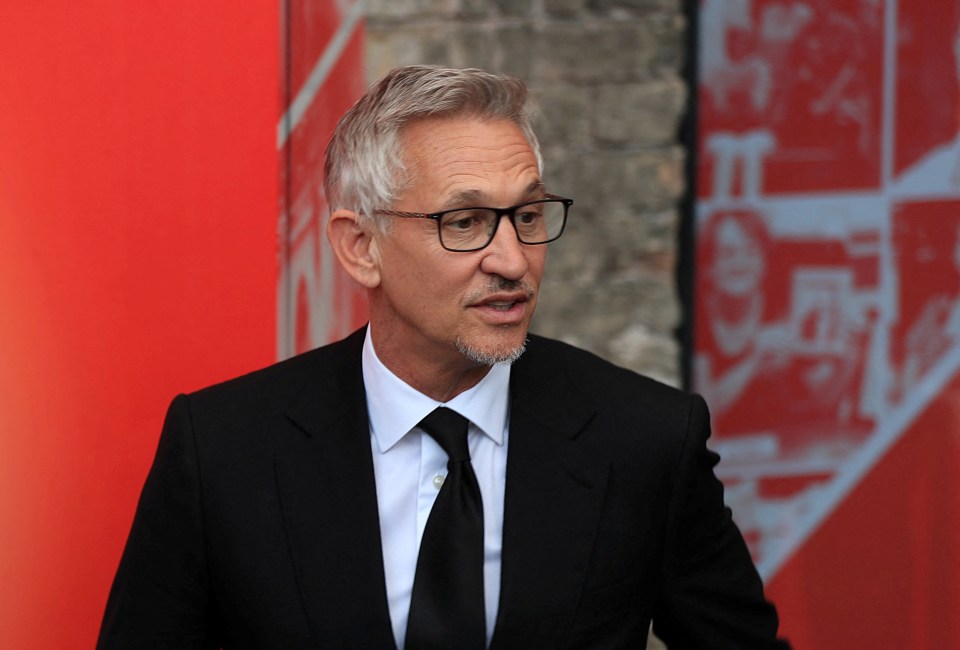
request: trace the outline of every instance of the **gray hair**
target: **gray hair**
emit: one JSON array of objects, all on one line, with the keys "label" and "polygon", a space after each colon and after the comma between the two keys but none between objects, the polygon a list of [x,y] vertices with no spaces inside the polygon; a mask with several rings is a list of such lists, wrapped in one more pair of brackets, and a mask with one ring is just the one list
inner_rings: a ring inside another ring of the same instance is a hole
[{"label": "gray hair", "polygon": [[415,65],[395,68],[374,84],[340,119],[326,151],[324,186],[330,212],[343,208],[359,213],[361,220],[371,219],[374,226],[384,232],[386,224],[374,214],[377,209],[387,209],[411,182],[404,164],[400,137],[405,126],[419,120],[437,117],[458,116],[474,117],[486,120],[507,120],[517,125],[528,141],[542,171],[542,160],[538,141],[532,127],[526,85],[516,78],[488,73],[478,69],[453,69],[436,66]]}]

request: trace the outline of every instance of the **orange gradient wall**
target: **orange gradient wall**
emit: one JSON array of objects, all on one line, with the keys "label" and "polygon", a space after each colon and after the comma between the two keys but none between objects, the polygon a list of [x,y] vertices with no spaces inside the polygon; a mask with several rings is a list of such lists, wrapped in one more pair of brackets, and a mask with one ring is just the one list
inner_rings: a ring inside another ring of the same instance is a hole
[{"label": "orange gradient wall", "polygon": [[280,61],[278,4],[175,0],[146,4],[107,0],[73,3],[39,0],[4,4],[0,16],[0,648],[92,648],[110,584],[156,442],[166,406],[171,396],[271,362],[276,350],[277,213],[278,196],[276,134]]}]

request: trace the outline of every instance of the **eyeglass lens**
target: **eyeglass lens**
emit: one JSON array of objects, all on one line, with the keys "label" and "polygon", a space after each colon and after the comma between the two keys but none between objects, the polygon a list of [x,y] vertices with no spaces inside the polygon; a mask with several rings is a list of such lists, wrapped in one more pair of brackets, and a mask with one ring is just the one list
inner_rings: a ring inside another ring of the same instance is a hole
[{"label": "eyeglass lens", "polygon": [[[481,248],[487,245],[492,239],[500,220],[498,211],[487,208],[471,208],[451,211],[443,215],[439,223],[441,243],[447,248],[453,250],[468,250]],[[566,209],[561,201],[542,201],[518,207],[514,213],[513,223],[520,241],[527,244],[547,243],[560,235],[563,229]]]}]

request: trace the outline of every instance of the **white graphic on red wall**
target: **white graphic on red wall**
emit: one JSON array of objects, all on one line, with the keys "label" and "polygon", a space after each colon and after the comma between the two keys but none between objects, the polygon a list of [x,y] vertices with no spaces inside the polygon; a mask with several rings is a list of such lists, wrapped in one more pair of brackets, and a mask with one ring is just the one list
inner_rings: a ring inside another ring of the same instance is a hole
[{"label": "white graphic on red wall", "polygon": [[895,399],[909,399],[912,393],[945,357],[960,345],[960,199],[948,201],[902,203],[895,206],[893,218],[893,235],[896,248],[902,252],[897,261],[897,271],[900,282],[898,299],[903,314],[895,333],[892,358],[896,371]]},{"label": "white graphic on red wall", "polygon": [[880,149],[883,25],[880,2],[865,0],[812,0],[801,2],[762,0],[702,0],[700,16],[700,106],[703,146],[711,155],[701,157],[699,177],[700,195],[718,197],[741,188],[743,195],[876,187],[880,176]]},{"label": "white graphic on red wall", "polygon": [[285,358],[343,337],[365,321],[366,315],[365,299],[359,288],[338,264],[325,235],[325,226],[328,209],[323,187],[324,150],[337,119],[365,89],[362,44],[362,1],[314,2],[295,0],[286,4],[285,25],[289,33],[283,78],[287,85],[281,101],[286,110],[278,125],[278,148],[280,155],[281,203],[279,207],[280,271],[278,282],[278,326],[277,357]]},{"label": "white graphic on red wall", "polygon": [[946,20],[924,23],[905,18],[900,24],[901,42],[899,52],[897,137],[896,162],[898,173],[893,192],[905,196],[960,195],[960,27],[955,19],[945,15]]},{"label": "white graphic on red wall", "polygon": [[909,5],[881,0],[701,0],[696,296],[693,383],[710,404],[725,493],[764,578],[773,578],[956,376],[960,361],[960,2]]}]

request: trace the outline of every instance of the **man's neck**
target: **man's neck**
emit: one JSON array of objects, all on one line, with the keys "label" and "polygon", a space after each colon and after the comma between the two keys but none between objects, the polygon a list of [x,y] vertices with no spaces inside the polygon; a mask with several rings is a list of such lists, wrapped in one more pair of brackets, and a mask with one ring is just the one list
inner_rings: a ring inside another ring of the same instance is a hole
[{"label": "man's neck", "polygon": [[461,393],[477,385],[490,371],[490,366],[471,361],[454,349],[448,359],[431,359],[411,353],[408,349],[392,346],[386,341],[379,340],[375,329],[371,328],[371,338],[377,358],[397,377],[419,392],[441,403],[446,403]]}]

